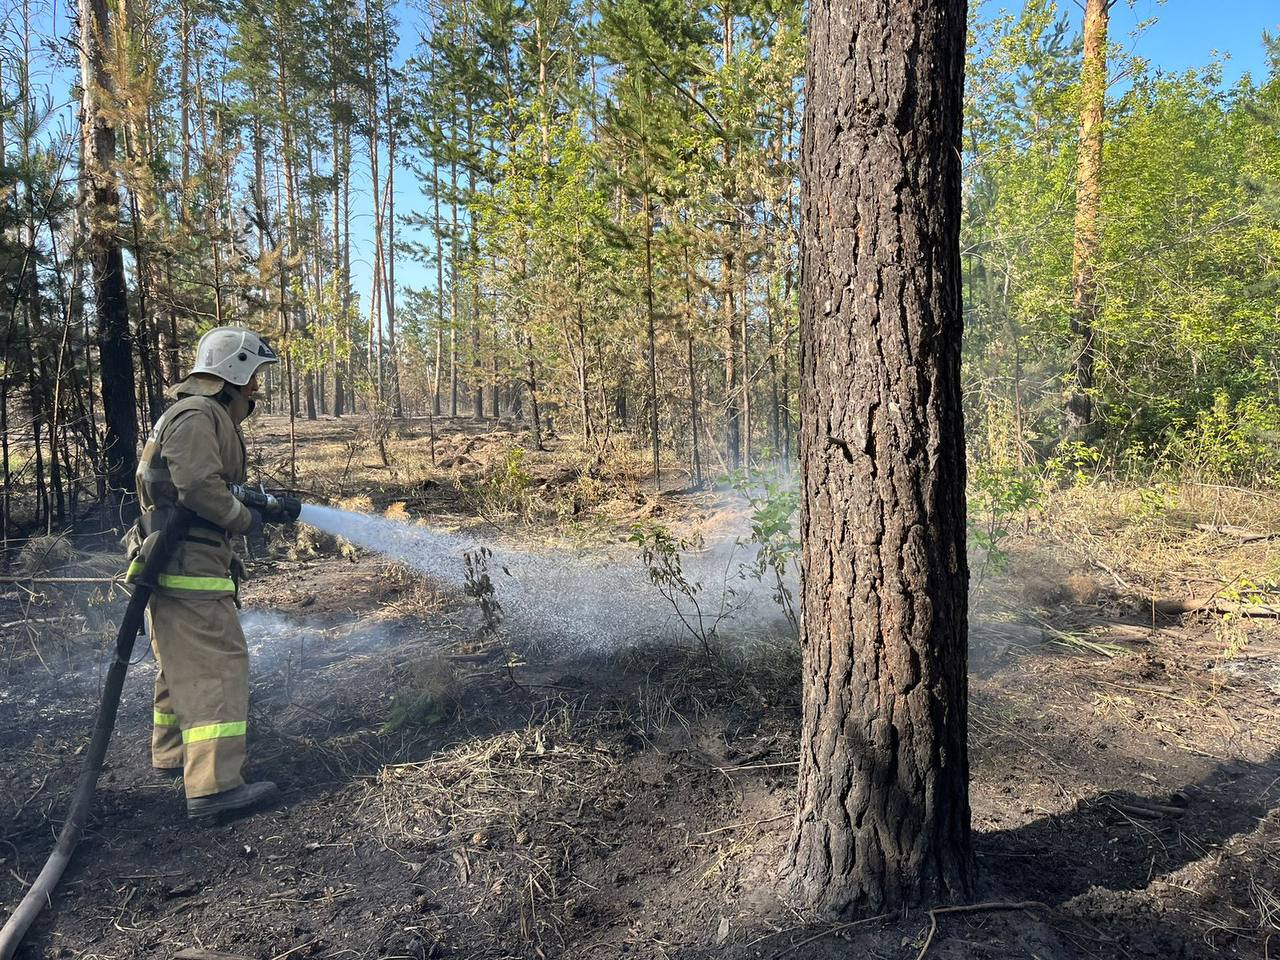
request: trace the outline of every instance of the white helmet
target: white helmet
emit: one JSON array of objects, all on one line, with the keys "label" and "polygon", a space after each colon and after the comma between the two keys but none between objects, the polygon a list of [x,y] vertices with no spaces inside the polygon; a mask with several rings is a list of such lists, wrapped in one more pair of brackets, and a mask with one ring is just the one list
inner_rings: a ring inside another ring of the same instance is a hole
[{"label": "white helmet", "polygon": [[235,327],[219,327],[205,333],[198,344],[195,364],[189,373],[202,373],[215,375],[236,386],[245,386],[261,365],[279,363],[279,357],[261,336],[249,330]]}]

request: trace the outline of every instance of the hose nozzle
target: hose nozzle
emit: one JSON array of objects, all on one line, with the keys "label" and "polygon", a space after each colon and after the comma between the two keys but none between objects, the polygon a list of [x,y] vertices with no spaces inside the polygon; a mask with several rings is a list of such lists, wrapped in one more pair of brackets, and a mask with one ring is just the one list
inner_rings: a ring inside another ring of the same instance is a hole
[{"label": "hose nozzle", "polygon": [[262,488],[257,489],[241,484],[230,484],[229,489],[232,495],[247,507],[258,511],[265,522],[295,522],[301,513],[302,503],[299,498],[283,493],[271,493]]}]

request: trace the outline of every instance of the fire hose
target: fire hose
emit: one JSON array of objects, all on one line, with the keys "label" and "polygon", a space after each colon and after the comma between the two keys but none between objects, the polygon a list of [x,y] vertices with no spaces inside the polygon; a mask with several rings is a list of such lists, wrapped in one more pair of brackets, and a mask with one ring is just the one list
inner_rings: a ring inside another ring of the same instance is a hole
[{"label": "fire hose", "polygon": [[[0,931],[0,960],[10,960],[32,924],[51,897],[75,850],[87,824],[97,783],[114,728],[124,682],[136,638],[141,628],[145,611],[161,572],[167,564],[176,546],[186,535],[196,515],[185,507],[177,506],[149,551],[120,623],[115,642],[115,652],[103,686],[93,732],[63,826],[48,860],[12,915]],[[231,484],[231,493],[248,507],[269,517],[296,520],[301,510],[302,502],[294,497]]]}]

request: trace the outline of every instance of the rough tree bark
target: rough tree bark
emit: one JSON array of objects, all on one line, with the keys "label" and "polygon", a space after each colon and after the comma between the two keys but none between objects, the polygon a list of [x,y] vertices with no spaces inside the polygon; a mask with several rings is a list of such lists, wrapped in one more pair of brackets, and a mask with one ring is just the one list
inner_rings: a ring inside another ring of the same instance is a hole
[{"label": "rough tree bark", "polygon": [[1082,72],[1072,284],[1073,297],[1071,329],[1078,343],[1073,379],[1065,410],[1065,438],[1082,442],[1087,439],[1092,419],[1092,390],[1094,383],[1096,318],[1098,311],[1095,266],[1100,243],[1100,219],[1104,131],[1104,115],[1107,80],[1107,39],[1109,10],[1114,0],[1087,0],[1084,18],[1084,56]]},{"label": "rough tree bark", "polygon": [[967,566],[965,554],[965,467],[960,381],[960,148],[966,0],[814,0],[811,15],[802,172],[801,403],[803,724],[796,813],[787,860],[793,894],[823,914],[845,916],[963,898],[973,890],[967,744]]},{"label": "rough tree bark", "polygon": [[93,272],[102,400],[105,423],[103,462],[110,496],[123,499],[133,490],[138,434],[132,335],[130,328],[121,243],[117,233],[119,222],[119,198],[116,163],[116,131],[108,119],[105,101],[111,97],[111,79],[107,69],[105,51],[111,49],[111,27],[106,0],[82,0],[80,7],[80,61],[83,91],[81,121],[84,143],[84,175],[89,184],[89,246]]}]

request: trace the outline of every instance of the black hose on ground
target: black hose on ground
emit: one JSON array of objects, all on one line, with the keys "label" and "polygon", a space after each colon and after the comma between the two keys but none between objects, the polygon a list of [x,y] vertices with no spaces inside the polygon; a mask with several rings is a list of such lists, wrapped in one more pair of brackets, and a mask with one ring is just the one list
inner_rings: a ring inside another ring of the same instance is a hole
[{"label": "black hose on ground", "polygon": [[11,960],[30,927],[51,897],[76,848],[88,820],[97,783],[114,727],[125,677],[147,605],[158,578],[178,542],[186,535],[194,515],[188,509],[177,507],[149,552],[120,624],[115,643],[115,653],[104,684],[91,741],[85,755],[77,785],[70,804],[67,817],[51,854],[35,881],[0,932],[0,960]]}]

